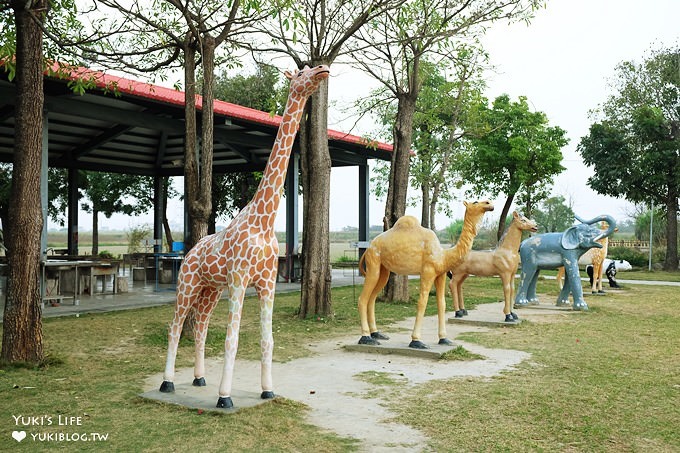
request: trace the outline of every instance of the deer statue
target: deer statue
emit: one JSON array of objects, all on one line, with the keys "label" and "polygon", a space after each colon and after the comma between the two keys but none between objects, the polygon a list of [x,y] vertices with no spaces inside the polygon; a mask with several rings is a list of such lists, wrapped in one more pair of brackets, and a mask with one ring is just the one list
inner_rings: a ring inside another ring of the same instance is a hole
[{"label": "deer statue", "polygon": [[409,347],[417,349],[428,349],[427,345],[421,341],[421,326],[428,300],[430,290],[434,282],[437,295],[439,344],[453,344],[446,338],[445,315],[446,306],[445,297],[446,271],[461,262],[470,251],[480,221],[485,213],[494,209],[490,201],[464,202],[466,209],[462,233],[455,246],[444,250],[434,232],[421,226],[415,217],[405,216],[397,220],[392,228],[380,234],[373,240],[360,259],[359,268],[365,278],[364,285],[358,301],[362,335],[358,344],[378,345],[380,340],[388,340],[387,336],[378,331],[375,319],[375,302],[378,295],[385,285],[391,272],[401,275],[420,275],[420,291],[415,322]]},{"label": "deer statue", "polygon": [[453,299],[455,317],[459,318],[467,314],[464,303],[462,287],[464,282],[469,275],[484,276],[499,276],[503,284],[505,322],[515,322],[519,317],[511,310],[514,297],[514,281],[519,262],[519,247],[524,231],[537,232],[537,226],[535,222],[526,218],[515,211],[513,215],[513,221],[495,249],[487,251],[471,251],[463,261],[450,269],[451,273],[451,279],[449,286]]}]

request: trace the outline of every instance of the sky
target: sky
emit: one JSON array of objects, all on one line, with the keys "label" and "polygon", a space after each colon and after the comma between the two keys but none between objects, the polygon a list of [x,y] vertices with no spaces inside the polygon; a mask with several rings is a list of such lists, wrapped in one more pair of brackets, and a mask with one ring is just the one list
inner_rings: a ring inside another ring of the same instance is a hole
[{"label": "sky", "polygon": [[[585,219],[606,213],[620,220],[627,218],[633,207],[624,200],[597,194],[587,187],[587,179],[593,172],[582,163],[576,149],[581,137],[586,136],[591,121],[587,113],[603,102],[610,93],[607,82],[614,77],[616,64],[625,60],[641,60],[651,47],[670,46],[680,42],[680,0],[547,0],[547,8],[539,10],[529,25],[522,23],[510,25],[500,22],[490,26],[483,41],[495,70],[487,74],[487,98],[492,99],[503,93],[509,94],[514,101],[520,96],[527,96],[531,110],[546,112],[551,125],[565,129],[570,142],[563,150],[565,171],[556,178],[552,195],[561,195],[571,202],[575,213]],[[344,110],[357,97],[367,95],[376,82],[348,67],[335,65],[331,69],[329,92],[332,110],[329,114],[329,128],[361,135],[372,130],[371,119],[363,119],[357,126]],[[336,231],[348,226],[358,226],[358,168],[332,169],[331,180],[330,230]],[[111,229],[125,229],[137,224],[152,223],[152,215],[130,218],[116,215],[110,219],[100,219],[100,224]],[[436,226],[441,229],[464,214],[464,193],[458,193],[452,206],[453,218],[437,215]],[[371,196],[369,211],[370,225],[381,225],[384,212],[384,201]],[[181,203],[171,203],[170,223],[182,225]],[[285,202],[277,215],[276,230],[285,230]],[[87,230],[92,220],[88,214],[80,213],[79,227]],[[502,197],[494,201],[497,217],[506,199]],[[420,218],[420,207],[408,209],[406,213]]]}]

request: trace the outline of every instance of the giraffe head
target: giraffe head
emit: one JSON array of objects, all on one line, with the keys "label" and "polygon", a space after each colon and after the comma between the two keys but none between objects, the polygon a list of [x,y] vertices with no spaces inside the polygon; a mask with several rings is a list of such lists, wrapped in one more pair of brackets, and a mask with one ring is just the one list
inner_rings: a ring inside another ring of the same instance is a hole
[{"label": "giraffe head", "polygon": [[306,65],[305,67],[295,73],[292,73],[288,71],[285,72],[285,76],[290,80],[290,95],[294,94],[302,98],[306,98],[316,91],[321,81],[329,77],[330,71],[329,67],[326,65],[321,65],[311,68]]}]

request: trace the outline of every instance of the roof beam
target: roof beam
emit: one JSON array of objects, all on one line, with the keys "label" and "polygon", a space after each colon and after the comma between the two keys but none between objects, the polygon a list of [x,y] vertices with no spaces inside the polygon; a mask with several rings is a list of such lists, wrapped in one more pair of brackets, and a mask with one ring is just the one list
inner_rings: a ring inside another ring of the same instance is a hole
[{"label": "roof beam", "polygon": [[167,147],[167,141],[168,135],[166,131],[161,131],[159,136],[155,163],[156,167],[160,167],[165,156],[166,151]]},{"label": "roof beam", "polygon": [[119,124],[94,137],[85,143],[77,146],[70,150],[72,154],[73,158],[77,159],[88,154],[92,151],[104,144],[114,139],[132,129],[133,129],[133,126],[127,125],[121,125]]},{"label": "roof beam", "polygon": [[0,109],[0,123],[5,121],[7,119],[14,116],[14,109],[15,111],[14,105],[3,105]]},{"label": "roof beam", "polygon": [[184,129],[184,122],[179,120],[168,118],[160,117],[150,113],[118,108],[86,102],[71,98],[63,97],[50,97],[45,99],[45,105],[48,111],[68,115],[75,115],[94,119],[104,121],[111,123],[162,131],[173,132]]}]

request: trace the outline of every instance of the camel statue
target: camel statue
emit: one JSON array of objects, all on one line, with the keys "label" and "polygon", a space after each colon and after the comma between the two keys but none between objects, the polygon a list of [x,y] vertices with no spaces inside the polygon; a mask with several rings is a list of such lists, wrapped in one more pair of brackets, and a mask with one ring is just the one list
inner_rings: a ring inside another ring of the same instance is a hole
[{"label": "camel statue", "polygon": [[210,317],[223,291],[227,289],[229,308],[223,371],[219,389],[217,408],[232,408],[233,403],[230,397],[244,295],[248,286],[254,286],[260,299],[261,359],[261,399],[274,398],[271,373],[273,348],[272,319],[279,249],[274,229],[274,223],[287,171],[290,155],[307,99],[318,89],[320,83],[329,77],[329,66],[322,65],[313,68],[305,67],[294,74],[286,72],[286,77],[290,79],[289,96],[273,147],[259,186],[251,201],[243,208],[226,229],[201,239],[187,254],[180,269],[174,317],[168,333],[168,350],[163,382],[159,391],[167,393],[174,392],[175,361],[180,334],[187,315],[192,308],[195,312],[195,357],[193,386],[205,386],[204,348]]},{"label": "camel statue", "polygon": [[486,276],[493,276],[498,275],[501,279],[503,285],[505,322],[512,322],[518,319],[517,315],[511,310],[515,289],[514,281],[519,262],[519,247],[524,231],[537,232],[537,226],[535,222],[526,218],[515,211],[513,215],[513,221],[498,244],[495,250],[481,251],[471,251],[461,263],[451,268],[451,279],[449,286],[452,295],[456,319],[462,317],[468,313],[465,309],[462,288],[463,283],[469,275]]},{"label": "camel statue", "polygon": [[[593,265],[593,278],[591,284],[591,290],[592,294],[604,294],[605,292],[602,288],[602,283],[604,271],[603,265],[608,253],[608,247],[609,237],[605,237],[597,241],[603,248],[592,248],[579,258],[579,265]],[[556,278],[560,289],[563,288],[564,275],[565,271],[564,267],[559,267]],[[600,226],[601,230],[607,230],[607,222],[602,222]],[[618,231],[618,228],[614,228],[614,232]]]},{"label": "camel statue", "polygon": [[405,216],[396,221],[392,228],[382,233],[375,238],[360,259],[359,268],[365,279],[358,303],[362,334],[358,343],[371,345],[380,344],[378,340],[390,338],[378,331],[375,319],[375,302],[378,295],[385,285],[391,272],[400,275],[420,275],[420,292],[418,301],[416,318],[409,347],[417,349],[428,349],[427,345],[420,340],[421,326],[428,300],[430,290],[434,282],[437,295],[439,344],[453,344],[446,338],[445,315],[445,272],[461,262],[470,251],[480,221],[485,213],[494,209],[490,201],[464,202],[466,209],[462,233],[456,245],[449,249],[443,249],[437,237],[433,231],[422,227],[415,217]]}]

